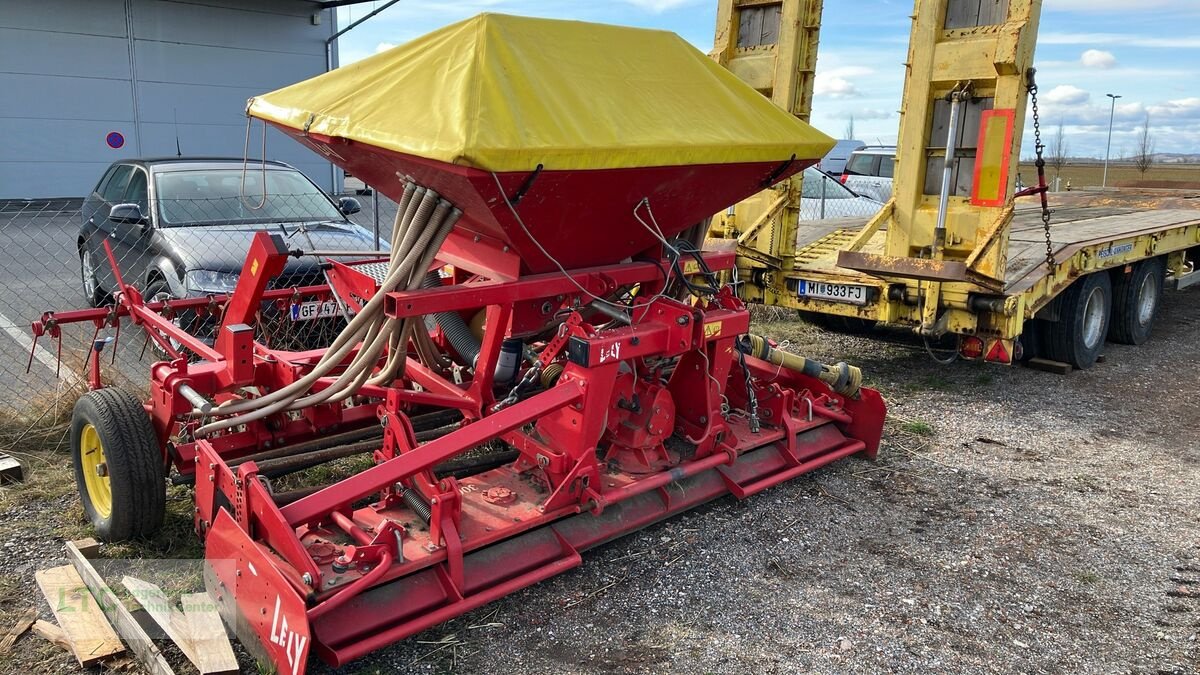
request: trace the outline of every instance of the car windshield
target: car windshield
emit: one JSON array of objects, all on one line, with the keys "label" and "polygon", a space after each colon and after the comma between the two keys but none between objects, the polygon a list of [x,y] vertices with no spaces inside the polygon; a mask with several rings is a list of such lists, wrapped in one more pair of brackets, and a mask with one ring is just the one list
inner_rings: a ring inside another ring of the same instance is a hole
[{"label": "car windshield", "polygon": [[803,172],[802,197],[808,199],[824,199],[828,200],[853,199],[858,196],[843,185],[838,180],[819,170],[811,167]]},{"label": "car windshield", "polygon": [[266,197],[263,190],[264,172],[261,166],[246,168],[243,187],[243,169],[213,169],[158,172],[155,177],[156,200],[161,224],[165,226],[181,226],[220,223],[293,222],[324,220],[342,220],[343,216],[325,195],[299,172],[288,169],[268,168],[265,173]]}]

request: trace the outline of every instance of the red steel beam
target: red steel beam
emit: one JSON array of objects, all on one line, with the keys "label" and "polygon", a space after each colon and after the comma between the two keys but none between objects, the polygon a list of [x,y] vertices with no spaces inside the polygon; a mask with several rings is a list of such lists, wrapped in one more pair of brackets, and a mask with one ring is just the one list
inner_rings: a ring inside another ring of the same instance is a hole
[{"label": "red steel beam", "polygon": [[433,440],[395,458],[347,478],[282,508],[281,513],[293,527],[318,520],[337,508],[378,491],[426,468],[447,460],[467,449],[478,445],[582,398],[584,392],[577,382],[567,382],[509,407],[440,438]]}]

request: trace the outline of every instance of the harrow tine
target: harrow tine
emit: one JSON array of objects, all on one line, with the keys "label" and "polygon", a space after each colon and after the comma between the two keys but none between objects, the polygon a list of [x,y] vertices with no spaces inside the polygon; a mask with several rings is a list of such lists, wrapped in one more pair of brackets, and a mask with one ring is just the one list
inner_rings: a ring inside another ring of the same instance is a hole
[{"label": "harrow tine", "polygon": [[37,347],[37,342],[39,337],[39,333],[35,332],[33,338],[26,370],[26,374],[29,374],[31,372],[32,364]]},{"label": "harrow tine", "polygon": [[121,332],[121,325],[119,320],[114,320],[115,334],[112,340],[112,352],[110,360],[110,365],[115,365],[115,360]]},{"label": "harrow tine", "polygon": [[[95,345],[99,336],[100,331],[103,325],[97,322],[95,330],[89,344]],[[84,371],[88,368],[91,359],[91,355],[94,349],[88,349],[83,366]]]}]

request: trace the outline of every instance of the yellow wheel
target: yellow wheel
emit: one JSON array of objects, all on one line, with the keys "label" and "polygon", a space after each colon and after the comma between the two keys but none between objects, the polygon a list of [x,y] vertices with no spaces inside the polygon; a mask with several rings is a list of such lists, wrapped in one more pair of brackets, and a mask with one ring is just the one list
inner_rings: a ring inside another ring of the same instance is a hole
[{"label": "yellow wheel", "polygon": [[112,490],[104,450],[98,432],[92,424],[84,424],[81,434],[79,452],[86,493],[89,501],[98,516],[110,519],[112,511]]},{"label": "yellow wheel", "polygon": [[75,404],[71,428],[71,437],[76,481],[84,511],[101,540],[112,542],[153,535],[161,526],[165,510],[165,481],[163,457],[149,417],[139,400],[127,392],[112,387],[88,392]]}]

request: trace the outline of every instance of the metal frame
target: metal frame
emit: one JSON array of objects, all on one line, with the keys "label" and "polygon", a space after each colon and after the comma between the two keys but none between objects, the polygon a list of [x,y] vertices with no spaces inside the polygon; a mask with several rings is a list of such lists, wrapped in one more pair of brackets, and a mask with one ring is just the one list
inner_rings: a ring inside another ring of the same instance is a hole
[{"label": "metal frame", "polygon": [[[727,286],[705,299],[685,302],[663,293],[672,260],[633,262],[511,278],[515,253],[489,252],[497,272],[490,276],[458,272],[443,288],[390,293],[385,312],[395,319],[448,311],[484,316],[480,355],[471,374],[461,380],[409,357],[404,380],[390,387],[365,386],[346,404],[322,404],[252,422],[212,437],[194,437],[211,405],[240,396],[247,386],[270,391],[301,378],[322,352],[281,352],[255,342],[247,325],[264,300],[279,300],[292,292],[265,290],[289,254],[278,237],[261,231],[255,238],[232,296],[148,304],[121,279],[115,307],[46,315],[34,325],[36,335],[60,336],[63,324],[92,322],[100,330],[128,317],[165,349],[175,340],[201,359],[178,358],[154,365],[147,409],[176,482],[195,483],[195,528],[206,544],[206,583],[230,625],[281,672],[302,673],[310,648],[336,666],[581,563],[581,551],[726,493],[743,498],[846,456],[877,453],[885,411],[880,395],[866,388],[852,398],[836,394],[819,379],[744,355],[736,341],[749,330],[749,313]],[[537,343],[539,364],[561,368],[561,375],[517,396],[503,397],[493,374],[504,340],[558,325],[553,338]],[[370,467],[324,487],[287,493],[272,490],[272,477],[354,454],[372,458]],[[170,307],[195,307],[216,303],[223,319],[214,348],[188,334],[161,314]],[[486,444],[508,448],[505,460],[456,474],[444,468]],[[304,290],[328,293],[371,283],[353,264],[333,263],[330,286]],[[611,297],[634,286],[640,299],[615,322],[612,309],[597,313],[593,297]],[[727,271],[734,263],[733,252],[704,252],[707,268]],[[91,386],[101,387],[99,348],[92,362]],[[700,261],[687,261],[683,274],[698,272]],[[432,416],[442,421],[434,429],[419,423]]]}]

